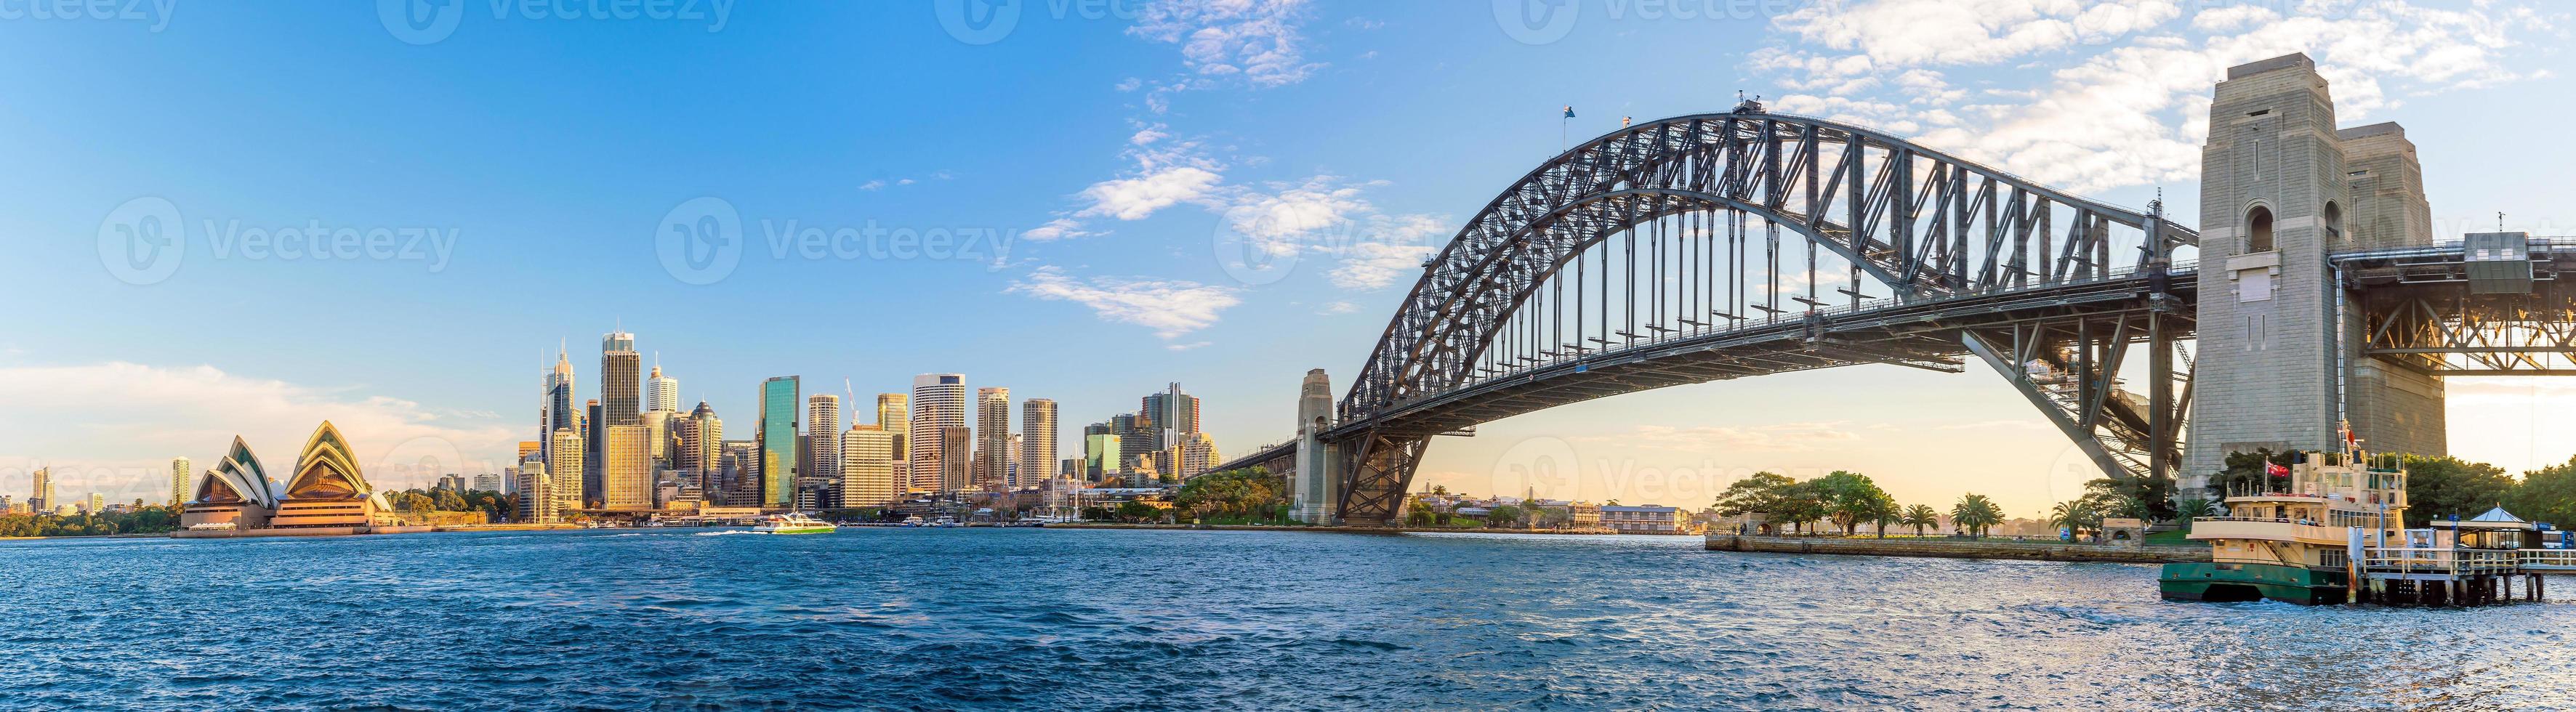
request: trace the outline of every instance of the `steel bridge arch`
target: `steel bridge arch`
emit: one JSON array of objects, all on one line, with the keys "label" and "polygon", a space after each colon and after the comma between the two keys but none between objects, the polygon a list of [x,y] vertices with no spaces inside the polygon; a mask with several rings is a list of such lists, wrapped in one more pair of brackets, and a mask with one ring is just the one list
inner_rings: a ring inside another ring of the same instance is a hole
[{"label": "steel bridge arch", "polygon": [[[2107,276],[2118,261],[2111,248],[2113,225],[2144,232],[2134,260],[2168,259],[2172,248],[2197,244],[2197,234],[2150,214],[2098,203],[1874,130],[1811,117],[1767,113],[1750,103],[1731,112],[1681,116],[1622,128],[1566,151],[1534,169],[1490,202],[1429,260],[1337,410],[1338,432],[1351,436],[1343,512],[1392,511],[1385,489],[1398,499],[1424,444],[1420,437],[1375,432],[1365,425],[1391,408],[1459,386],[1508,320],[1552,275],[1601,241],[1645,223],[1690,211],[1717,210],[1762,219],[1838,256],[1904,301],[2008,290]],[[2068,219],[2061,244],[2053,223],[2061,210]],[[1381,500],[1353,508],[1354,496]]]}]

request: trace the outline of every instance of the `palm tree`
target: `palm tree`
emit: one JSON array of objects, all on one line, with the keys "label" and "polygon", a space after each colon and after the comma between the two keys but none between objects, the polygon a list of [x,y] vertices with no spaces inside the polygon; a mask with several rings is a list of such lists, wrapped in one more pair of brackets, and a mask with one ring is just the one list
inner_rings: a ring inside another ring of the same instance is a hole
[{"label": "palm tree", "polygon": [[1951,512],[1953,523],[1965,533],[1982,538],[1989,527],[2003,520],[2002,509],[1984,495],[1970,493],[1965,495],[1953,508]]},{"label": "palm tree", "polygon": [[2079,499],[2058,503],[2052,510],[2049,521],[2051,525],[2063,527],[2073,534],[2081,534],[2089,530],[2098,538],[2101,521],[2103,517],[2101,509],[2095,502],[2085,499]]},{"label": "palm tree", "polygon": [[1926,529],[1938,527],[1940,516],[1937,511],[1928,505],[1917,504],[1906,508],[1900,518],[1899,523],[1915,528],[1918,537],[1923,536]]}]

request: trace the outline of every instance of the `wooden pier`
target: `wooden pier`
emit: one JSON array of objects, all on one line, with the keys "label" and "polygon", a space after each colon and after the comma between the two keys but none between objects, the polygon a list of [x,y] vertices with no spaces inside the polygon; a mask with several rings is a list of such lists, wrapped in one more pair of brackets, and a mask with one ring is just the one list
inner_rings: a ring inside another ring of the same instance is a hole
[{"label": "wooden pier", "polygon": [[[2442,605],[2459,606],[2543,600],[2546,574],[2576,575],[2576,549],[2479,549],[2424,547],[2363,547],[2364,556],[2353,562],[2362,585],[2354,590],[2356,602],[2398,605]],[[2519,594],[2515,589],[2517,577],[2522,580]]]}]

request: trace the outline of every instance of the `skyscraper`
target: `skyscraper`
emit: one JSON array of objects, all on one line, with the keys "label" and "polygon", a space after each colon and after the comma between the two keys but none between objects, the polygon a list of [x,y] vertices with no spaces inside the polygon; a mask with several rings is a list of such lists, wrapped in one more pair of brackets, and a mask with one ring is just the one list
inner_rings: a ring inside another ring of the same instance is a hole
[{"label": "skyscraper", "polygon": [[805,424],[805,446],[800,457],[809,476],[837,480],[843,477],[842,454],[843,429],[841,425],[841,405],[839,395],[819,394],[807,398]]},{"label": "skyscraper", "polygon": [[611,425],[604,427],[602,475],[604,487],[603,508],[615,510],[643,510],[652,507],[652,472],[649,455],[648,431],[643,425]]},{"label": "skyscraper", "polygon": [[679,385],[677,379],[664,376],[658,364],[653,366],[646,384],[644,408],[647,412],[655,411],[680,412]]},{"label": "skyscraper", "polygon": [[39,468],[33,472],[32,492],[29,503],[35,512],[40,514],[48,512],[56,503],[53,496],[53,485],[49,468]]},{"label": "skyscraper", "polygon": [[722,424],[708,404],[703,401],[685,418],[678,421],[679,450],[674,459],[676,467],[692,476],[704,496],[713,501],[721,502],[721,479],[718,475],[724,452]]},{"label": "skyscraper", "polygon": [[547,464],[539,454],[530,454],[522,459],[515,471],[518,480],[515,486],[519,496],[515,520],[525,523],[554,523],[558,521],[558,510],[550,505],[554,500],[552,479],[547,473]]},{"label": "skyscraper", "polygon": [[191,476],[192,464],[189,458],[177,457],[172,460],[170,467],[170,505],[176,508],[189,499],[187,490]]},{"label": "skyscraper", "polygon": [[759,449],[761,507],[785,507],[791,504],[796,479],[800,473],[799,464],[798,414],[801,384],[798,376],[770,378],[763,384],[759,400],[761,409],[755,434]]},{"label": "skyscraper", "polygon": [[581,435],[569,427],[556,430],[550,444],[550,454],[544,470],[549,473],[546,493],[553,511],[559,514],[562,510],[576,510],[581,508],[583,491],[584,449]]},{"label": "skyscraper", "polygon": [[974,486],[980,489],[1009,489],[1013,484],[1009,478],[1010,455],[1008,446],[1010,431],[1009,419],[1010,409],[1009,389],[1004,387],[986,387],[977,389],[977,448],[976,455],[981,469],[974,476]]},{"label": "skyscraper", "polygon": [[1056,402],[1050,399],[1034,398],[1023,401],[1021,462],[1018,471],[1021,478],[1020,486],[1031,486],[1053,474],[1057,466],[1057,420],[1058,410]]},{"label": "skyscraper", "polygon": [[[946,478],[946,429],[966,426],[966,395],[962,374],[921,374],[914,379],[910,405],[912,415],[907,423],[909,435],[903,445],[912,483],[909,488],[915,492],[948,492]],[[962,465],[966,460],[968,450],[960,448],[954,459]]]},{"label": "skyscraper", "polygon": [[935,461],[938,466],[939,483],[937,490],[942,494],[966,491],[971,488],[971,474],[969,470],[969,458],[964,455],[971,449],[970,429],[963,426],[941,428],[939,439],[941,456]]},{"label": "skyscraper", "polygon": [[841,493],[841,507],[881,507],[892,503],[897,495],[895,442],[899,435],[873,426],[856,426],[843,433]]},{"label": "skyscraper", "polygon": [[569,428],[578,431],[579,414],[576,409],[579,405],[574,372],[568,361],[568,355],[559,349],[558,361],[544,378],[542,395],[539,439],[541,453],[549,463],[552,459],[552,445],[556,430]]},{"label": "skyscraper", "polygon": [[[1150,394],[1143,397],[1140,415],[1150,419],[1152,429],[1179,433],[1191,433],[1200,432],[1200,402],[1198,398],[1182,391],[1180,383],[1174,382],[1169,384],[1165,392]],[[1179,443],[1175,442],[1157,442],[1157,447],[1168,447]]]},{"label": "skyscraper", "polygon": [[606,334],[602,336],[601,379],[601,393],[600,398],[605,416],[605,422],[594,423],[594,427],[639,424],[641,390],[638,376],[640,368],[640,354],[634,350],[634,334],[620,331]]},{"label": "skyscraper", "polygon": [[601,467],[604,461],[602,443],[606,422],[602,403],[598,398],[588,399],[581,432],[584,449],[580,499],[585,505],[596,506],[603,502],[605,486],[601,476]]}]

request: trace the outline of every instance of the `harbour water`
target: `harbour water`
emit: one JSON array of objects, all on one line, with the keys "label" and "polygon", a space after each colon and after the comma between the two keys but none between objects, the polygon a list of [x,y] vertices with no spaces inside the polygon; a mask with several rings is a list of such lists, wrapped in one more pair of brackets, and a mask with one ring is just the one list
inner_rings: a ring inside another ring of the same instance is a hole
[{"label": "harbour water", "polygon": [[1379,536],[1278,532],[873,529],[800,537],[666,530],[433,534],[303,540],[63,540],[0,542],[0,708],[15,709],[1252,708],[2231,709],[2562,709],[2576,706],[2576,601],[2553,586],[2554,601],[2471,611],[2158,602],[2153,566],[1706,553],[1694,537]]}]

